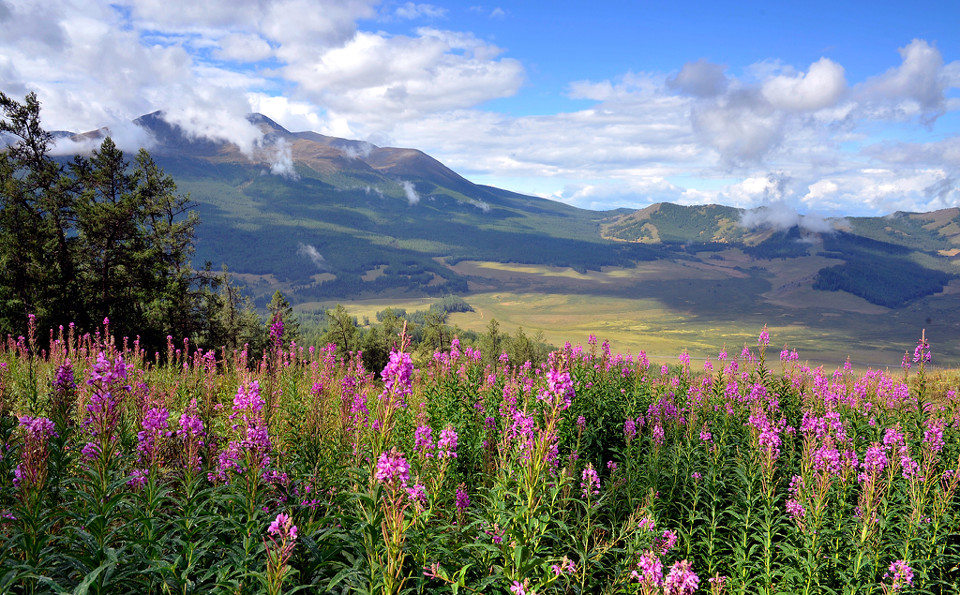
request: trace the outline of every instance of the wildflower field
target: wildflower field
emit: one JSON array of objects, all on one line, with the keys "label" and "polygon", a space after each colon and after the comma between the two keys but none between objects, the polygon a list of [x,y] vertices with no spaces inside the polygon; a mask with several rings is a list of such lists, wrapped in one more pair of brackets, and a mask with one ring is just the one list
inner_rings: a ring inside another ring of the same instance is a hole
[{"label": "wildflower field", "polygon": [[44,337],[9,338],[0,351],[0,589],[13,592],[96,593],[416,592],[551,593],[957,593],[960,540],[960,428],[955,377],[930,372],[930,349],[924,339],[895,372],[809,369],[792,350],[771,350],[766,332],[741,352],[721,353],[694,371],[685,353],[669,366],[651,365],[646,356],[614,355],[606,345],[564,346],[539,367],[459,345],[414,363],[401,334],[384,370],[365,370],[361,357],[279,342],[255,359],[244,351],[203,351],[169,338],[165,353],[147,353],[132,339],[112,338],[107,321],[99,333],[80,336],[70,326]]}]

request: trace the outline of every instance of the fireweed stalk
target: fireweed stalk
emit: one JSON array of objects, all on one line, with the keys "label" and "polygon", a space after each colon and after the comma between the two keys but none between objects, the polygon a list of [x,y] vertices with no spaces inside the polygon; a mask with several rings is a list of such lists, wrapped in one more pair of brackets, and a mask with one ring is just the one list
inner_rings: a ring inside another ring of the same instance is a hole
[{"label": "fireweed stalk", "polygon": [[264,544],[267,555],[266,585],[266,592],[272,595],[279,595],[282,591],[283,582],[290,569],[288,563],[293,552],[298,535],[298,529],[290,516],[280,512],[269,526],[264,540]]},{"label": "fireweed stalk", "polygon": [[501,467],[492,492],[497,499],[505,498],[511,506],[515,506],[516,514],[502,520],[507,532],[515,538],[503,550],[504,577],[508,581],[536,580],[525,575],[524,569],[541,556],[541,543],[550,530],[551,519],[557,518],[558,499],[570,479],[566,468],[558,469],[557,430],[562,413],[569,408],[575,395],[573,383],[567,363],[568,355],[555,353],[550,356],[546,376],[547,386],[537,393],[537,408],[543,417],[528,413],[528,403],[523,410],[514,407],[510,412],[513,427],[502,436],[501,452],[509,453],[508,464]]},{"label": "fireweed stalk", "polygon": [[21,436],[20,461],[15,468],[13,484],[18,493],[20,505],[16,510],[22,525],[21,540],[19,544],[21,554],[28,568],[40,570],[43,560],[43,551],[49,539],[47,523],[44,513],[44,489],[47,482],[50,439],[58,436],[52,421],[43,417],[20,416],[19,423]]}]

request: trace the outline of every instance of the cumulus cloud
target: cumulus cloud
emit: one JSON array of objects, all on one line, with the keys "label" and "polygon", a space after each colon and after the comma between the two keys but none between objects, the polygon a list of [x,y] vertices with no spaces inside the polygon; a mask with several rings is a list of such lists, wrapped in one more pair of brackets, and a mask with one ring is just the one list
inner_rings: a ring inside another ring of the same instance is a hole
[{"label": "cumulus cloud", "polygon": [[684,202],[683,189],[659,176],[650,176],[623,180],[615,180],[593,181],[586,183],[568,184],[559,192],[553,195],[555,199],[584,208],[595,209],[604,209],[613,206],[639,208],[658,202]]},{"label": "cumulus cloud", "polygon": [[346,44],[322,53],[313,60],[306,60],[288,64],[283,70],[286,77],[297,84],[304,96],[325,107],[335,115],[351,117],[364,121],[370,130],[387,128],[399,120],[407,120],[442,111],[473,106],[486,100],[513,95],[525,79],[524,68],[516,59],[499,57],[500,49],[469,34],[421,27],[415,36],[390,36],[384,33],[359,32]]},{"label": "cumulus cloud", "polygon": [[420,202],[420,196],[417,192],[413,183],[409,181],[401,181],[401,185],[410,206],[415,205]]},{"label": "cumulus cloud", "polygon": [[835,194],[839,189],[838,185],[834,182],[829,180],[820,180],[808,186],[808,191],[804,196],[802,200],[806,203],[810,203],[815,204],[820,201]]},{"label": "cumulus cloud", "polygon": [[[279,103],[280,91],[294,95],[285,107],[312,129],[365,136],[387,132],[392,121],[479,103],[516,92],[525,77],[519,61],[501,56],[501,49],[468,33],[421,28],[406,36],[358,30],[358,21],[376,16],[376,0],[212,0],[200,3],[184,0],[122,0],[118,2],[53,0],[40,4],[22,1],[3,3],[7,13],[0,23],[0,90],[18,95],[34,89],[43,101],[45,123],[52,128],[88,130],[117,124],[158,109],[191,136],[230,140],[248,151],[258,140],[257,132],[244,122],[252,103]],[[398,7],[401,14],[430,18],[442,17],[443,9],[430,4],[407,3]]]},{"label": "cumulus cloud", "polygon": [[725,164],[736,166],[758,162],[780,143],[783,137],[784,115],[763,99],[755,90],[744,89],[724,95],[712,101],[698,104],[691,111],[692,128],[706,145],[716,150]]},{"label": "cumulus cloud", "polygon": [[778,75],[764,82],[762,92],[764,98],[777,108],[794,111],[813,111],[834,105],[844,92],[846,85],[843,67],[827,58],[822,58],[810,66],[807,73],[794,76]]},{"label": "cumulus cloud", "polygon": [[856,88],[859,96],[877,117],[899,118],[920,116],[927,121],[935,120],[943,111],[945,90],[948,84],[956,85],[951,75],[957,67],[956,63],[950,64],[950,71],[944,72],[942,54],[925,40],[915,39],[910,44],[899,49],[901,64],[865,81]]}]

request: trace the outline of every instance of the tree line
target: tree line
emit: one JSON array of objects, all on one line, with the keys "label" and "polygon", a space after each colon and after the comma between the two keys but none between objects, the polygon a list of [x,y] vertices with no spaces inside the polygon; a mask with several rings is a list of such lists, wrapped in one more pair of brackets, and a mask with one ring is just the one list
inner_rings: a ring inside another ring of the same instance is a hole
[{"label": "tree line", "polygon": [[0,156],[0,333],[26,335],[28,315],[34,317],[36,328],[46,329],[73,323],[82,331],[92,331],[109,318],[111,330],[119,336],[138,337],[144,347],[159,348],[169,335],[193,338],[198,344],[211,346],[265,343],[266,331],[259,317],[227,274],[195,269],[191,262],[199,219],[188,196],[178,193],[174,180],[155,164],[149,153],[141,148],[131,163],[108,135],[89,156],[78,155],[69,161],[53,158],[54,137],[41,126],[39,100],[31,92],[22,103],[0,92],[0,133],[4,146]]}]

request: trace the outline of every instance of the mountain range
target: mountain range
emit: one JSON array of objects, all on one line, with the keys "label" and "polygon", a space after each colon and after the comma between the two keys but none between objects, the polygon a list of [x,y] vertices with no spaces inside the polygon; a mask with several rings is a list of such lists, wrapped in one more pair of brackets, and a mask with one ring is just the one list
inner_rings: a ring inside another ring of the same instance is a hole
[{"label": "mountain range", "polygon": [[[151,155],[194,201],[201,217],[195,261],[227,266],[262,305],[279,288],[295,303],[501,291],[554,292],[652,298],[695,315],[732,316],[751,313],[811,321],[802,311],[815,307],[819,316],[897,315],[912,324],[941,325],[960,330],[956,299],[960,289],[960,208],[924,213],[897,212],[883,217],[853,217],[825,220],[780,213],[773,206],[749,211],[728,206],[657,203],[639,210],[592,211],[469,181],[419,149],[385,147],[309,132],[291,132],[259,113],[247,118],[265,135],[255,148],[244,152],[237,145],[190,136],[155,112],[135,120],[156,140]],[[109,132],[102,130],[71,137],[75,140],[93,140]]]}]

